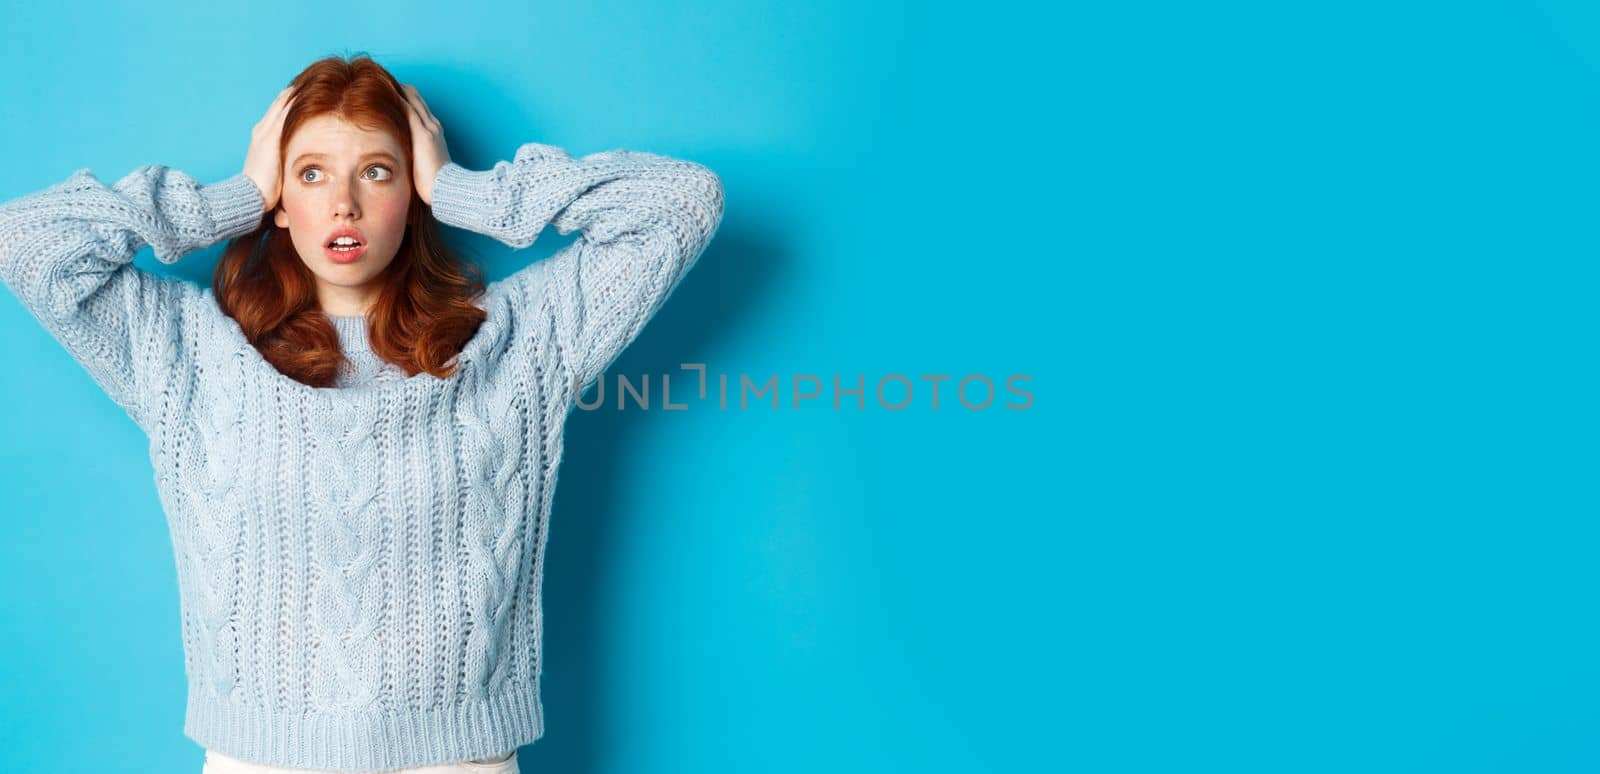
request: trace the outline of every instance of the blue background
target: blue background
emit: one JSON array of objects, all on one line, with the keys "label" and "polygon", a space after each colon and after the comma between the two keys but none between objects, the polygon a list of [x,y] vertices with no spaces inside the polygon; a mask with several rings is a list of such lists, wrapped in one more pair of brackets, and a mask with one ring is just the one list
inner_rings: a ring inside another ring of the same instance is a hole
[{"label": "blue background", "polygon": [[[532,139],[586,153],[620,146],[697,159],[722,174],[728,213],[711,250],[611,373],[658,374],[700,361],[714,374],[911,377],[917,390],[906,410],[832,408],[830,398],[771,407],[575,412],[555,507],[546,576],[545,737],[520,751],[525,772],[680,772],[1593,771],[1600,763],[1600,635],[1597,625],[1596,228],[1600,173],[1600,10],[1585,2],[1008,4],[697,2],[243,4],[8,6],[0,14],[0,198],[25,194],[87,165],[107,180],[154,162],[217,181],[240,170],[251,126],[291,75],[320,55],[366,51],[420,89],[442,121],[455,160],[482,170]],[[184,695],[174,564],[142,434],[8,294],[0,302],[0,525],[0,743],[6,771],[199,772],[201,751],[180,734]],[[1022,373],[1035,400],[1026,410],[966,410],[952,400],[953,379]],[[551,232],[522,254],[455,232],[499,276],[568,242]],[[215,249],[172,268],[207,283]],[[951,374],[935,410],[922,374]]]}]

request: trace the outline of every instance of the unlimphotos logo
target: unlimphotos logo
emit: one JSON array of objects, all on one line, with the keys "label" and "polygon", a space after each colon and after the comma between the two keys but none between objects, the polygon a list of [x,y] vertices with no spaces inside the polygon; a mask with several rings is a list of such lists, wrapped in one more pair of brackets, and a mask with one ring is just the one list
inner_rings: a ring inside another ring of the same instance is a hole
[{"label": "unlimphotos logo", "polygon": [[[917,406],[937,410],[950,403],[941,401],[940,385],[955,380],[950,389],[957,404],[967,410],[980,411],[995,407],[998,390],[995,381],[983,373],[966,374],[958,380],[951,374],[919,374],[916,378],[928,382],[920,393],[912,377],[893,372],[877,379],[872,393],[876,406],[894,412]],[[821,401],[826,391],[824,379],[820,375],[800,373],[785,381],[773,373],[760,382],[741,372],[730,388],[730,374],[718,373],[715,380],[715,399],[718,410],[726,410],[733,406],[740,410],[767,405],[773,410],[781,409],[780,384],[790,385],[790,407],[798,411],[809,401]],[[645,375],[636,380],[622,373],[615,377],[614,399],[608,402],[607,377],[603,373],[596,381],[592,399],[578,398],[577,407],[588,412],[611,404],[619,411],[631,405],[647,411],[653,407],[651,384],[658,379],[660,407],[666,410],[688,410],[690,402],[674,403],[672,373]],[[847,381],[838,373],[831,376],[831,410],[868,410],[867,376],[858,372]],[[680,385],[679,399],[688,400],[692,393],[694,404],[704,404],[711,399],[712,383],[705,363],[684,363],[679,369],[697,373],[696,384]],[[997,404],[1007,410],[1025,411],[1034,404],[1033,394],[1018,385],[1033,380],[1028,374],[1014,373],[1002,379],[1005,390],[1021,399]],[[826,408],[826,403],[816,403],[813,408]]]}]

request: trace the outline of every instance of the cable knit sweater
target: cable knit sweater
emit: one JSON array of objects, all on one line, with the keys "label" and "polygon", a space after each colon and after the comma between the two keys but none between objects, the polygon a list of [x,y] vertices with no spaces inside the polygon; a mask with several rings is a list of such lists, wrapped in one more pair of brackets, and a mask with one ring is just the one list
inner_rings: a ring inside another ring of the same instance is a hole
[{"label": "cable knit sweater", "polygon": [[404,371],[394,364],[383,361],[373,352],[367,330],[367,318],[363,315],[327,315],[339,336],[341,350],[346,360],[335,383],[336,387],[347,387],[379,381],[389,381],[406,378]]},{"label": "cable knit sweater", "polygon": [[[138,269],[129,262],[146,245],[162,263],[259,227],[265,209],[259,190],[241,173],[205,186],[179,170],[147,164],[107,187],[85,168],[49,188],[0,204],[0,280],[145,432],[176,561],[188,692],[184,733],[203,746],[245,760],[277,766],[351,771],[409,767],[498,756],[543,735],[541,574],[565,421],[579,396],[637,335],[712,239],[723,213],[721,180],[702,164],[620,149],[574,159],[557,147],[529,142],[489,170],[473,171],[451,162],[437,172],[431,211],[440,222],[488,235],[516,249],[530,245],[546,225],[581,236],[557,253],[490,285],[479,301],[488,318],[464,347],[452,377],[352,374],[344,387],[312,388],[271,367],[219,307],[210,288]],[[346,318],[341,334],[364,334],[361,318]]]}]

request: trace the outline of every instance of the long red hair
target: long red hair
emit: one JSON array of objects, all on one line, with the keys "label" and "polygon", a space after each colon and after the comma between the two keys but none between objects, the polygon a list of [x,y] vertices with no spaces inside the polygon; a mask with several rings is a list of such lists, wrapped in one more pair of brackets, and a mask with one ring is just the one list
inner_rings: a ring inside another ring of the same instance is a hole
[{"label": "long red hair", "polygon": [[[369,338],[375,355],[402,368],[408,376],[425,371],[443,379],[455,371],[453,360],[487,316],[474,302],[486,288],[480,268],[457,258],[440,239],[437,221],[413,188],[405,236],[384,275],[378,299],[367,315]],[[246,337],[274,367],[287,376],[313,387],[334,386],[343,357],[336,328],[322,313],[315,290],[315,277],[299,258],[288,233],[275,227],[268,211],[258,230],[229,241],[214,271],[213,290],[221,310],[238,322]],[[297,96],[285,118],[279,155],[286,158],[288,142],[302,122],[328,113],[365,129],[390,131],[406,151],[408,168],[412,168],[410,123],[399,81],[364,53],[349,59],[333,55],[316,61],[293,78]]]}]

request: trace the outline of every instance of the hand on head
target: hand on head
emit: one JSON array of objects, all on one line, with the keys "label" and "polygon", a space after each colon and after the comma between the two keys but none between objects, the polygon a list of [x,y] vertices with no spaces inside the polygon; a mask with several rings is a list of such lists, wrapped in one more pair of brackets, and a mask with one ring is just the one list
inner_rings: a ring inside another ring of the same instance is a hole
[{"label": "hand on head", "polygon": [[281,193],[282,177],[280,154],[280,140],[285,118],[296,88],[292,85],[283,89],[253,128],[243,171],[257,186],[264,202],[264,212],[272,210],[277,204]]},{"label": "hand on head", "polygon": [[[287,113],[294,100],[296,87],[292,85],[283,89],[253,128],[243,171],[257,186],[264,202],[264,212],[277,207],[282,188],[281,135]],[[413,142],[411,177],[420,199],[431,207],[433,182],[440,168],[451,161],[440,122],[432,113],[416,88],[408,83],[401,86],[407,103]]]},{"label": "hand on head", "polygon": [[414,185],[422,201],[431,206],[433,183],[437,173],[450,159],[440,123],[431,112],[416,88],[409,84],[402,84],[403,92],[408,101],[413,143],[413,163],[412,176]]}]

